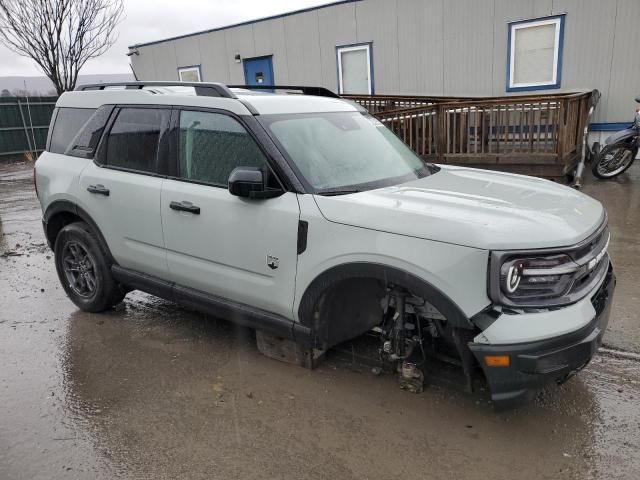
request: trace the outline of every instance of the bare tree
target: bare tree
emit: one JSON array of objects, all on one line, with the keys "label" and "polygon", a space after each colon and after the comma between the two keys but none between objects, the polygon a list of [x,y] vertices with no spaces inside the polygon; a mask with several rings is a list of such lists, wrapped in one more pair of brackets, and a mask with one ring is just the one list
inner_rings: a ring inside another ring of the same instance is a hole
[{"label": "bare tree", "polygon": [[58,94],[75,88],[79,72],[86,62],[105,53],[117,39],[116,27],[123,18],[123,0],[0,0],[0,42],[16,53],[33,59],[43,72],[53,83]]}]

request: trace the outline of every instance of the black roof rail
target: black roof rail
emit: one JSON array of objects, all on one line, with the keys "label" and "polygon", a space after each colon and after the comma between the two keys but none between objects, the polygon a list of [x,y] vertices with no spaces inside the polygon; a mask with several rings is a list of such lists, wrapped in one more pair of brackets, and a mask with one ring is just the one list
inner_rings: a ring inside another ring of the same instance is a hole
[{"label": "black roof rail", "polygon": [[110,82],[93,84],[79,85],[74,90],[78,91],[103,90],[108,87],[125,87],[125,89],[141,89],[145,87],[193,87],[197,96],[207,96],[229,98],[238,98],[225,84],[219,83],[197,82],[158,81],[136,81],[134,82]]},{"label": "black roof rail", "polygon": [[299,90],[305,95],[328,97],[335,98],[341,98],[339,95],[328,89],[323,87],[311,86],[274,85],[267,85],[262,84],[258,85],[228,85],[228,88],[239,88],[251,90]]}]

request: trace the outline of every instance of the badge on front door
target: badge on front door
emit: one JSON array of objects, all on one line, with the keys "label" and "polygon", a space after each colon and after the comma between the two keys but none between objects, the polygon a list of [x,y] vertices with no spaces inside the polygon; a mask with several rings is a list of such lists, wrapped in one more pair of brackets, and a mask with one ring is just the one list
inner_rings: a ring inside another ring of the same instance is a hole
[{"label": "badge on front door", "polygon": [[279,265],[279,258],[272,255],[267,255],[266,258],[266,262],[268,267],[273,270],[277,269]]}]

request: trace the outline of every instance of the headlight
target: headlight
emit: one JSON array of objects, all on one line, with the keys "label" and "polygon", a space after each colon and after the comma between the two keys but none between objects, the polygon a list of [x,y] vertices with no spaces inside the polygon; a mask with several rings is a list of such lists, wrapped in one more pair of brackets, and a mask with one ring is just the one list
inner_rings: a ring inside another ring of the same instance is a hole
[{"label": "headlight", "polygon": [[496,305],[518,308],[546,308],[566,305],[575,302],[589,294],[605,276],[609,266],[607,251],[609,240],[609,232],[605,222],[601,227],[583,242],[573,246],[560,249],[550,249],[526,251],[491,251],[488,285],[489,296]]},{"label": "headlight", "polygon": [[639,128],[640,128],[640,107],[638,110],[637,108],[634,118],[634,125]]},{"label": "headlight", "polygon": [[569,256],[561,254],[547,257],[513,258],[503,263],[500,269],[500,285],[503,295],[515,301],[537,299],[542,299],[561,296],[567,292],[571,285],[574,274],[580,267],[573,262]]}]

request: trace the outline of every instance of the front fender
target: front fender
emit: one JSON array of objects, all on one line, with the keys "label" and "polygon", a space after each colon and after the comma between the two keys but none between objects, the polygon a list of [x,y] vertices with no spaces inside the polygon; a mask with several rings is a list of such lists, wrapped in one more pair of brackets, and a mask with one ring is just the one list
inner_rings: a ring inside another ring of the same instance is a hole
[{"label": "front fender", "polygon": [[628,128],[626,129],[622,130],[611,135],[605,140],[605,144],[609,145],[621,142],[626,142],[630,141],[639,134],[635,128]]},{"label": "front fender", "polygon": [[298,317],[303,325],[312,327],[314,307],[325,292],[333,286],[350,279],[368,279],[377,280],[385,284],[392,284],[401,285],[417,295],[429,301],[438,311],[444,315],[453,326],[461,328],[473,328],[469,319],[455,302],[434,285],[404,270],[388,265],[365,262],[356,262],[338,265],[327,270],[313,280],[305,291],[299,304]]},{"label": "front fender", "polygon": [[[301,219],[308,222],[308,248],[298,256],[295,299],[292,312],[296,321],[308,325],[314,322],[314,307],[325,291],[337,282],[354,280],[358,282],[363,279],[382,280],[382,284],[397,283],[421,295],[435,307],[457,327],[472,328],[469,319],[489,305],[490,301],[487,295],[487,277],[488,251],[449,243],[428,240],[331,222],[324,218],[310,195],[300,195]],[[347,307],[351,299],[345,298]]]}]

